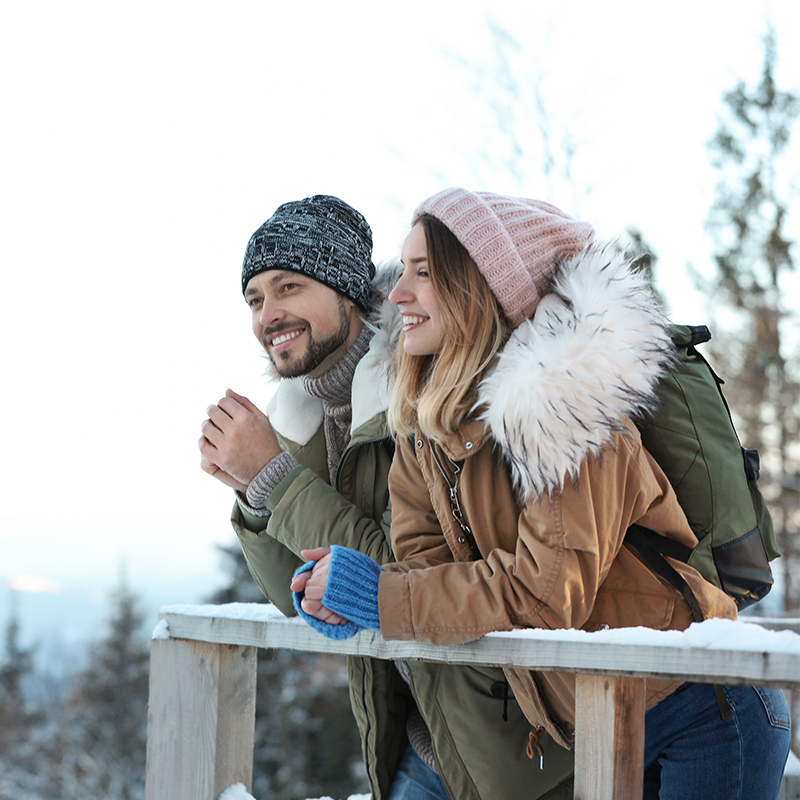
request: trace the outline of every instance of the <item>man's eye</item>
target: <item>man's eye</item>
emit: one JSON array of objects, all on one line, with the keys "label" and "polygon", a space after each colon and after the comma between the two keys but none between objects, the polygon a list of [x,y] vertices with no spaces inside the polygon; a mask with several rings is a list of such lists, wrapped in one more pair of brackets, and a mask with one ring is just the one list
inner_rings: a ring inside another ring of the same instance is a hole
[{"label": "man's eye", "polygon": [[282,285],[282,290],[285,291],[289,291],[294,289],[297,288],[298,284],[294,283],[287,283]]},{"label": "man's eye", "polygon": [[260,298],[252,298],[248,300],[248,304],[251,309],[253,309],[257,307],[261,302]]}]

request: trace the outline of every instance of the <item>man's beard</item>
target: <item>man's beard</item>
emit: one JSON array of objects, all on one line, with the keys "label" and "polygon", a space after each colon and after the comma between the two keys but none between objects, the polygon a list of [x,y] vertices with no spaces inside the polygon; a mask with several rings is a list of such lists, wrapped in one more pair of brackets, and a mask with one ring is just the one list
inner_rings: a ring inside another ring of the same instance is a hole
[{"label": "man's beard", "polygon": [[305,325],[305,331],[308,337],[308,345],[304,354],[293,360],[290,352],[280,353],[275,356],[265,342],[267,335],[272,335],[281,328],[271,328],[263,333],[262,344],[277,374],[282,378],[293,378],[309,374],[315,370],[332,353],[344,344],[350,335],[351,329],[350,318],[347,307],[342,298],[337,298],[340,318],[339,329],[324,339],[314,340],[311,327],[306,320],[301,320]]}]

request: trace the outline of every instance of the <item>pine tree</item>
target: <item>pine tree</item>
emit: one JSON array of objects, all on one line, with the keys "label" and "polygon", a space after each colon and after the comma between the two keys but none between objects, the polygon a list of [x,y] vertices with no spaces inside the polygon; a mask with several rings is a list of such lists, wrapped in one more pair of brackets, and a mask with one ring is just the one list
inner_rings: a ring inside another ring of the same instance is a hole
[{"label": "pine tree", "polygon": [[51,797],[102,798],[106,800],[138,800],[144,796],[147,708],[149,685],[149,642],[142,630],[143,615],[138,607],[139,599],[128,587],[124,575],[112,598],[112,608],[105,637],[92,646],[89,666],[74,676],[71,691],[59,722],[59,730],[51,743],[49,757],[58,766],[52,772],[50,787]]},{"label": "pine tree", "polygon": [[797,310],[790,310],[784,285],[786,276],[798,266],[785,227],[790,210],[780,168],[789,145],[792,126],[800,110],[800,99],[796,93],[779,90],[775,81],[777,51],[774,30],[770,27],[764,39],[764,59],[760,81],[753,87],[740,80],[724,97],[725,113],[709,146],[715,168],[721,173],[707,226],[715,245],[715,275],[702,287],[709,297],[724,304],[725,319],[731,321],[724,333],[718,332],[717,341],[726,343],[716,354],[730,376],[728,394],[747,445],[759,450],[762,461],[762,487],[769,500],[783,557],[779,564],[782,571],[785,611],[796,612],[800,607],[798,490],[800,486],[800,355],[797,350]]},{"label": "pine tree", "polygon": [[33,672],[33,648],[25,649],[20,646],[20,623],[16,595],[12,595],[11,612],[6,626],[4,651],[0,666],[0,800],[14,800],[25,795],[35,797],[33,793],[40,783],[33,763],[31,738],[35,727],[43,722],[42,715],[30,710],[23,691],[23,683]]},{"label": "pine tree", "polygon": [[23,680],[32,672],[32,649],[24,650],[19,643],[20,625],[15,594],[12,598],[11,612],[6,626],[4,655],[0,665],[0,748],[5,753],[23,737],[32,719],[26,711],[26,705],[22,689]]}]

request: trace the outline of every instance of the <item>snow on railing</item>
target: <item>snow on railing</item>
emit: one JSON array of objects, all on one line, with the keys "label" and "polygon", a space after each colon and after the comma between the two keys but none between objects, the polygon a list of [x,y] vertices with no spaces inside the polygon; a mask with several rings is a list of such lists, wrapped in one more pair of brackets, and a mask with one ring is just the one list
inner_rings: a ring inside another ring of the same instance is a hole
[{"label": "snow on railing", "polygon": [[392,659],[422,659],[447,663],[502,666],[577,673],[575,767],[575,797],[584,800],[634,800],[641,797],[644,731],[644,680],[660,678],[719,683],[773,686],[800,690],[800,635],[790,630],[769,630],[759,624],[717,619],[691,625],[686,631],[656,631],[644,628],[617,629],[590,633],[574,630],[524,630],[489,634],[472,643],[442,647],[419,642],[386,641],[378,632],[365,631],[346,641],[330,641],[296,618],[287,618],[268,604],[233,604],[217,606],[164,606],[152,638],[147,754],[146,800],[217,800],[225,790],[240,784],[245,794],[252,784],[253,741],[255,714],[256,647],[278,648]]}]

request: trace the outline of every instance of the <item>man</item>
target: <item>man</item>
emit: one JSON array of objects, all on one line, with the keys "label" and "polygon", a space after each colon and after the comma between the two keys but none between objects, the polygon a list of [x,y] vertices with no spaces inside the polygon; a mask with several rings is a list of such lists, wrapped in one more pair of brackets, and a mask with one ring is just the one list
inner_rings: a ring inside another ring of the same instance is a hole
[{"label": "man", "polygon": [[[364,216],[338,198],[320,195],[281,205],[250,239],[243,263],[242,290],[251,310],[253,331],[267,353],[273,374],[281,381],[264,415],[247,399],[231,391],[208,411],[200,444],[202,468],[238,493],[231,520],[253,577],[269,600],[288,615],[294,613],[289,585],[293,572],[304,563],[300,551],[338,544],[362,551],[380,564],[393,560],[389,534],[391,513],[387,483],[394,446],[386,422],[391,370],[401,325],[399,314],[386,300],[391,277],[388,270],[377,274],[372,261],[372,234]],[[495,772],[519,773],[520,796],[536,797],[532,786],[541,785],[546,798],[571,797],[571,762],[560,747],[546,748],[545,773],[524,755],[528,729],[506,686],[501,671],[419,663],[400,664],[354,657],[348,659],[351,701],[362,738],[362,749],[373,798],[445,797],[444,788],[460,800],[496,797]],[[428,785],[427,794],[417,794],[420,782]]]}]

